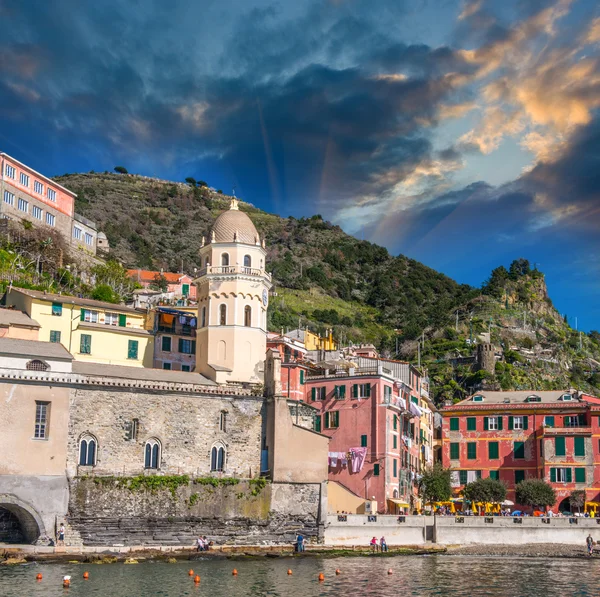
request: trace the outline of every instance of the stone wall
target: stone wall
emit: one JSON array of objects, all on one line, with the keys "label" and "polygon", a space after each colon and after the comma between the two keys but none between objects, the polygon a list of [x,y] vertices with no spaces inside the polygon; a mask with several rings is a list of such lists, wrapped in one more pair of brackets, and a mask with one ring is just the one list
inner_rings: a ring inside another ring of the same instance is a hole
[{"label": "stone wall", "polygon": [[320,497],[321,487],[317,484],[263,484],[259,481],[240,480],[237,484],[212,486],[198,479],[181,486],[154,490],[119,487],[120,480],[113,478],[87,478],[71,480],[71,497],[68,520],[70,527],[81,536],[84,545],[192,545],[199,535],[205,535],[217,544],[252,544],[293,543],[297,531],[316,541],[319,535]]},{"label": "stone wall", "polygon": [[[161,453],[159,469],[161,474],[199,476],[211,474],[211,450],[213,446],[223,446],[226,450],[224,476],[251,478],[260,475],[260,462],[263,398],[249,396],[243,397],[200,395],[182,392],[168,394],[159,391],[85,387],[72,390],[69,427],[67,470],[70,477],[86,474],[105,475],[137,475],[144,472],[144,450],[146,441],[155,437],[161,444]],[[79,440],[86,433],[98,440],[97,462],[95,467],[79,467]],[[137,428],[135,437],[130,438],[131,423],[136,420]],[[226,418],[224,430],[221,423],[221,414]]]}]

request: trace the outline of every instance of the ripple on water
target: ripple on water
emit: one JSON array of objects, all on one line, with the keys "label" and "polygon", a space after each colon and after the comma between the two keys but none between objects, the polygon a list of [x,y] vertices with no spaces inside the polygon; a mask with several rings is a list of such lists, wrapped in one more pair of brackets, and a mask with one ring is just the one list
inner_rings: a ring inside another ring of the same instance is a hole
[{"label": "ripple on water", "polygon": [[[411,596],[426,597],[537,597],[594,596],[600,594],[600,561],[535,558],[471,558],[437,555],[428,557],[360,558],[323,559],[319,558],[253,560],[249,561],[205,560],[191,562],[194,572],[202,577],[198,587],[188,575],[190,563],[172,564],[157,562],[142,562],[137,565],[65,565],[35,564],[0,568],[0,597],[167,597],[196,596],[225,597],[260,596],[285,597],[342,596],[363,597]],[[71,589],[62,589],[63,575],[71,575]],[[90,580],[84,581],[81,576],[86,569],[90,572]],[[44,575],[40,584],[34,578],[39,571]],[[318,582],[319,573],[325,574],[325,582]],[[337,567],[343,572],[339,577],[334,574]],[[239,571],[237,577],[231,574],[234,567]],[[288,567],[293,569],[293,576],[287,576]],[[390,567],[393,575],[386,574]]]}]

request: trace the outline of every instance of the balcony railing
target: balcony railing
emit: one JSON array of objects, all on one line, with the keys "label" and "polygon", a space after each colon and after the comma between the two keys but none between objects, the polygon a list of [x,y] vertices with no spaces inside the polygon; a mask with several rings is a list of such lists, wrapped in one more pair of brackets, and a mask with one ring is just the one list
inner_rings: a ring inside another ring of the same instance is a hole
[{"label": "balcony railing", "polygon": [[271,275],[262,269],[237,265],[223,266],[211,266],[209,265],[197,272],[199,277],[206,275],[219,274],[239,274],[260,277],[258,276],[263,276],[271,280]]}]

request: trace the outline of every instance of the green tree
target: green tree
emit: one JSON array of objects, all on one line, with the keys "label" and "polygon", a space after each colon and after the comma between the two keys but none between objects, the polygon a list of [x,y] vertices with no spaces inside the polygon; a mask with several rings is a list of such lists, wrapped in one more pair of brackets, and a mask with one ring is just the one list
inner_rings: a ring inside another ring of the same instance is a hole
[{"label": "green tree", "polygon": [[497,503],[503,502],[506,498],[506,487],[501,481],[488,477],[479,479],[466,485],[464,491],[464,497],[472,502]]},{"label": "green tree", "polygon": [[112,289],[115,303],[121,301],[130,296],[133,291],[136,287],[135,281],[129,277],[126,269],[118,262],[113,260],[109,260],[104,264],[93,266],[91,272],[95,281],[95,287],[106,285]]},{"label": "green tree", "polygon": [[569,499],[571,511],[572,510],[577,507],[578,512],[581,512],[581,508],[585,505],[585,501],[586,495],[584,490],[575,490],[570,493]]},{"label": "green tree", "polygon": [[547,507],[553,505],[556,501],[556,493],[550,484],[541,479],[526,479],[516,485],[516,499],[517,503],[527,506],[538,507]]},{"label": "green tree", "polygon": [[196,186],[197,182],[193,177],[186,177],[184,181],[192,186]]},{"label": "green tree", "polygon": [[121,166],[116,166],[114,169],[115,172],[122,174],[128,174],[128,170],[125,167]]},{"label": "green tree", "polygon": [[153,281],[150,286],[152,289],[159,290],[165,293],[168,289],[168,282],[164,274],[160,273],[155,276]]},{"label": "green tree", "polygon": [[450,469],[446,469],[438,463],[424,471],[419,486],[419,491],[422,498],[425,503],[441,502],[449,500],[452,494],[451,485],[451,473]]},{"label": "green tree", "polygon": [[92,298],[95,300],[107,302],[112,303],[119,303],[119,297],[115,296],[115,294],[110,286],[106,284],[101,284],[96,286],[95,286],[92,292]]},{"label": "green tree", "polygon": [[528,260],[523,258],[520,258],[513,261],[510,266],[509,271],[510,277],[514,280],[520,277],[524,276],[529,275],[531,271],[530,264]]},{"label": "green tree", "polygon": [[205,181],[201,180],[198,180],[197,183],[198,187],[208,187],[208,185]]}]

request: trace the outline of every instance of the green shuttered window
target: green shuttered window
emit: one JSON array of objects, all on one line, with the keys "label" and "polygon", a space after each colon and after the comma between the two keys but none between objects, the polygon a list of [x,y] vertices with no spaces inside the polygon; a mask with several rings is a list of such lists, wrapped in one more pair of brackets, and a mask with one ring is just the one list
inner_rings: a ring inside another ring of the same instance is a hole
[{"label": "green shuttered window", "polygon": [[380,474],[380,466],[377,462],[376,464],[375,462],[373,470],[373,475],[375,476],[379,476]]},{"label": "green shuttered window", "polygon": [[558,456],[565,456],[566,454],[565,437],[556,437],[555,440],[555,455]]},{"label": "green shuttered window", "polygon": [[458,460],[460,457],[460,444],[458,443],[450,443],[450,459],[454,460]]},{"label": "green shuttered window", "polygon": [[361,447],[367,447],[367,435],[361,435]]},{"label": "green shuttered window", "polygon": [[525,471],[523,470],[516,470],[514,471],[515,477],[515,484],[517,484],[525,480]]},{"label": "green shuttered window", "polygon": [[467,458],[470,460],[475,460],[477,457],[477,443],[475,442],[468,442],[467,445]]},{"label": "green shuttered window", "polygon": [[321,432],[321,417],[320,415],[316,415],[315,418],[315,426],[314,424],[315,431],[320,432]]},{"label": "green shuttered window", "polygon": [[457,417],[454,417],[450,418],[450,430],[453,431],[458,431],[459,429],[459,418]]},{"label": "green shuttered window", "polygon": [[490,478],[495,480],[499,480],[499,471],[496,471],[493,470],[489,471],[489,476]]},{"label": "green shuttered window", "polygon": [[491,459],[498,459],[499,457],[499,444],[497,441],[493,441],[488,443],[488,458]]},{"label": "green shuttered window", "polygon": [[128,343],[128,351],[127,358],[133,360],[137,360],[138,358],[138,352],[139,342],[134,340],[129,340]]},{"label": "green shuttered window", "polygon": [[91,350],[92,336],[87,334],[82,334],[80,340],[80,353],[83,354],[91,354]]},{"label": "green shuttered window", "polygon": [[525,447],[524,442],[514,442],[513,450],[514,452],[514,458],[517,459],[524,459],[525,457]]},{"label": "green shuttered window", "polygon": [[467,420],[467,431],[476,431],[477,427],[476,423],[477,421],[476,417],[468,417]]},{"label": "green shuttered window", "polygon": [[575,437],[574,440],[574,452],[575,456],[585,456],[585,438],[583,437]]},{"label": "green shuttered window", "polygon": [[119,314],[119,326],[122,327],[126,327],[126,321],[127,319],[125,314]]},{"label": "green shuttered window", "polygon": [[586,481],[586,472],[585,468],[575,468],[575,482],[578,483],[585,483]]},{"label": "green shuttered window", "polygon": [[460,470],[462,471],[459,471],[459,479],[460,485],[466,485],[468,474],[467,476],[468,471],[464,470]]}]

